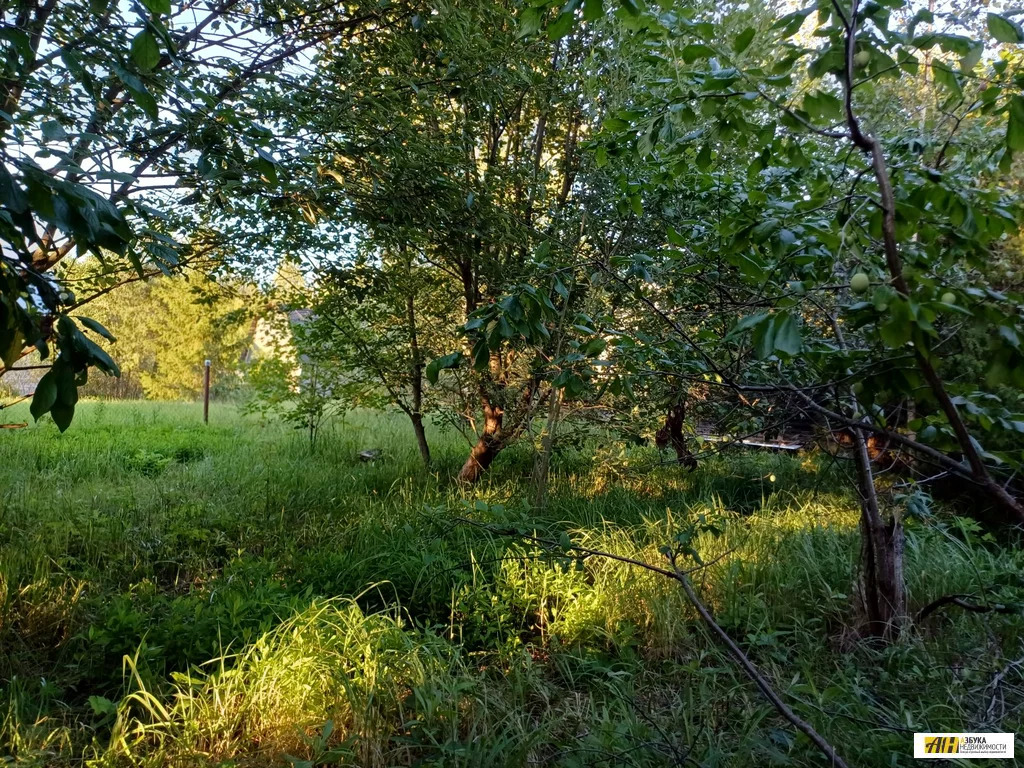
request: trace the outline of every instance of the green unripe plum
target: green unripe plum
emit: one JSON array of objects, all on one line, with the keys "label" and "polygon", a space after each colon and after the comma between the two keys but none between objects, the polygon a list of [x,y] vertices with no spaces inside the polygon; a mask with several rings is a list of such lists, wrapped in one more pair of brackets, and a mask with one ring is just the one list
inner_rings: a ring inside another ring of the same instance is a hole
[{"label": "green unripe plum", "polygon": [[867,274],[862,272],[858,272],[852,276],[850,283],[851,290],[855,293],[860,294],[865,292],[870,287],[870,280]]},{"label": "green unripe plum", "polygon": [[956,303],[956,296],[952,292],[946,291],[941,297],[941,301],[946,304],[953,305]]},{"label": "green unripe plum", "polygon": [[854,62],[857,67],[863,67],[867,65],[871,57],[869,51],[863,50],[856,53],[854,57]]},{"label": "green unripe plum", "polygon": [[854,394],[858,395],[863,392],[864,386],[862,382],[855,382],[851,387]]}]

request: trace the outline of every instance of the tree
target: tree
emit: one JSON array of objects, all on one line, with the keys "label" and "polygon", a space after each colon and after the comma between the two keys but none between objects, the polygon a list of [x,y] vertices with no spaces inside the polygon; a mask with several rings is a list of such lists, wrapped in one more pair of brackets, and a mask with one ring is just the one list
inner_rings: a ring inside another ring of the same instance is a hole
[{"label": "tree", "polygon": [[353,405],[374,407],[397,406],[410,420],[421,457],[426,467],[432,462],[423,419],[428,410],[427,379],[436,384],[439,364],[427,364],[428,359],[440,357],[438,350],[455,342],[451,318],[454,310],[453,282],[442,273],[422,267],[404,245],[393,252],[386,249],[374,252],[364,243],[361,256],[351,265],[342,265],[320,273],[312,297],[312,314],[306,330],[306,339],[317,344],[346,374],[345,395]]},{"label": "tree", "polygon": [[[101,296],[81,309],[82,313],[103,325],[116,338],[115,342],[101,342],[109,354],[120,362],[122,385],[148,398],[165,400],[194,399],[202,393],[202,370],[204,360],[211,360],[214,373],[213,384],[214,394],[225,395],[240,387],[243,359],[252,339],[251,297],[256,294],[255,287],[217,283],[201,274],[193,273],[170,277],[162,276],[126,285]],[[93,381],[85,391],[90,394],[114,394],[106,383]],[[70,285],[78,282],[69,276]]]},{"label": "tree", "polygon": [[[909,10],[902,2],[870,4],[824,0],[774,20],[693,8],[670,14],[625,3],[617,15],[650,52],[630,92],[635,102],[606,121],[595,151],[601,160],[629,157],[620,194],[661,219],[666,241],[656,251],[633,252],[604,270],[662,321],[665,334],[628,333],[615,347],[616,377],[635,378],[655,373],[730,390],[743,399],[786,396],[792,410],[850,430],[862,504],[862,598],[868,634],[892,637],[905,617],[899,511],[879,498],[864,440],[872,434],[912,452],[922,464],[973,482],[1010,521],[1024,521],[1019,500],[1005,485],[1022,458],[1017,451],[987,451],[978,434],[1000,440],[1000,432],[1017,433],[1021,420],[1003,406],[993,388],[1003,381],[1022,382],[1020,297],[994,291],[987,265],[1019,226],[1019,198],[998,180],[1016,171],[1012,154],[1022,148],[1019,56],[1012,46],[1024,41],[1018,23],[993,13],[985,22],[1000,49],[967,36],[961,15]],[[941,357],[963,335],[988,335],[987,382],[960,381]],[[914,408],[913,434],[888,420],[897,401]],[[560,32],[574,27],[577,5],[568,3],[552,17]]]},{"label": "tree", "polygon": [[[542,315],[553,312],[551,283],[541,292],[529,283],[550,270],[548,235],[564,227],[571,232],[580,212],[569,208],[579,156],[579,140],[587,117],[580,96],[578,71],[586,52],[581,40],[556,42],[523,38],[516,19],[516,3],[478,3],[444,6],[323,52],[303,110],[289,107],[277,117],[290,126],[285,133],[307,136],[300,153],[279,158],[282,165],[305,170],[307,177],[292,176],[293,203],[315,223],[302,248],[343,221],[384,258],[401,258],[430,285],[456,284],[461,295],[460,322],[449,323],[447,334],[464,325],[465,341],[441,351],[445,367],[462,365],[482,419],[479,435],[460,476],[467,483],[477,479],[499,452],[527,429],[549,390],[541,387],[543,356],[536,351],[548,341]],[[490,308],[520,286],[523,292],[505,300],[508,313]],[[321,279],[347,280],[345,270],[327,270]]]},{"label": "tree", "polygon": [[294,84],[285,65],[324,42],[368,25],[387,13],[378,8],[329,4],[310,10],[301,3],[245,5],[232,0],[173,8],[167,0],[150,0],[134,5],[24,0],[4,6],[5,33],[0,43],[4,69],[0,84],[0,188],[2,253],[0,263],[0,375],[34,346],[47,358],[51,345],[58,349],[52,370],[32,402],[36,417],[49,411],[62,431],[70,424],[79,387],[91,366],[116,376],[118,367],[94,341],[105,336],[101,327],[78,327],[67,311],[85,297],[71,295],[52,274],[63,260],[92,254],[113,276],[131,266],[139,276],[171,271],[198,254],[205,255],[229,242],[214,231],[197,238],[196,205],[202,201],[204,181],[217,178],[230,185],[261,184],[274,172],[264,147],[274,136],[253,112],[235,107],[258,90],[285,92]]}]

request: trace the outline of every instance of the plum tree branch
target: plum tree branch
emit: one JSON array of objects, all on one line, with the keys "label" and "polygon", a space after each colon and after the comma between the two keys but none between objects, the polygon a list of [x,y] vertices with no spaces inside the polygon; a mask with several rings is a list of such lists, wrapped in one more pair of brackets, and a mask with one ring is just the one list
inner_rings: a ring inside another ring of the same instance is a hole
[{"label": "plum tree branch", "polygon": [[718,623],[696,592],[689,578],[691,573],[703,570],[728,555],[730,550],[712,560],[687,569],[680,568],[675,553],[666,554],[672,569],[662,568],[641,560],[614,554],[610,552],[572,545],[565,549],[559,542],[509,529],[497,529],[492,526],[465,518],[456,518],[456,522],[481,528],[497,535],[512,536],[538,544],[552,550],[559,550],[587,557],[596,557],[618,561],[664,576],[677,582],[702,620],[736,660],[747,676],[782,717],[810,739],[817,749],[828,758],[830,766],[834,768],[848,768],[848,764],[838,753],[833,745],[816,731],[813,726],[794,712],[779,695],[753,662]]},{"label": "plum tree branch", "polygon": [[[873,135],[864,131],[852,104],[857,34],[857,20],[860,0],[852,0],[849,17],[845,25],[845,62],[840,79],[842,84],[844,110],[851,140],[869,159],[879,190],[884,256],[892,285],[904,301],[910,301],[911,292],[903,268],[903,262],[896,236],[896,204],[892,182],[881,142]],[[931,360],[924,339],[914,342],[914,354],[917,365],[955,434],[960,449],[969,464],[974,479],[983,486],[996,503],[1019,522],[1024,523],[1024,506],[992,478],[964,422]],[[839,9],[838,0],[832,0],[838,13]]]}]

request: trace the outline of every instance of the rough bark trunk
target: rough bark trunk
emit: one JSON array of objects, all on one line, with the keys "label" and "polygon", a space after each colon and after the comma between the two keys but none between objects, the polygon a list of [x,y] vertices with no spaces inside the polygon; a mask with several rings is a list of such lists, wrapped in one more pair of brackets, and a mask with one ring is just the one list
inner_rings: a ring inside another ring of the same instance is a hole
[{"label": "rough bark trunk", "polygon": [[484,429],[477,442],[471,450],[458,476],[458,480],[463,483],[472,484],[478,481],[480,477],[489,467],[493,461],[504,447],[502,437],[503,411],[499,408],[484,404]]},{"label": "rough bark trunk", "polygon": [[408,415],[412,423],[419,450],[425,466],[429,468],[431,461],[430,451],[426,436],[422,415],[423,387],[423,373],[424,365],[422,353],[419,347],[415,314],[414,296],[410,294],[407,298],[407,317],[410,335],[410,348],[412,359],[411,383],[412,387],[412,406]]},{"label": "rough bark trunk", "polygon": [[431,462],[431,457],[429,445],[426,436],[422,415],[417,412],[413,412],[410,416],[416,438],[419,451],[425,466],[429,467]]},{"label": "rough bark trunk", "polygon": [[[890,522],[884,521],[879,507],[873,472],[864,428],[851,422],[850,436],[852,443],[861,508],[860,528],[861,534],[861,555],[859,565],[858,589],[865,617],[865,635],[887,641],[898,636],[906,621],[906,593],[903,568],[904,534],[899,519],[894,515]],[[833,313],[829,317],[839,347],[844,350],[848,349],[842,329]],[[800,395],[805,401],[812,402],[806,395]],[[855,401],[851,398],[851,406],[856,406]]]},{"label": "rough bark trunk", "polygon": [[668,409],[663,427],[656,434],[656,445],[661,449],[669,445],[674,449],[677,457],[677,463],[692,470],[697,468],[697,461],[688,448],[682,429],[685,417],[685,405],[677,404]]},{"label": "rough bark trunk", "polygon": [[904,532],[897,517],[885,522],[879,508],[870,461],[863,433],[855,428],[852,432],[861,508],[861,553],[859,590],[866,621],[864,629],[866,635],[888,641],[898,637],[906,620],[906,596],[903,570]]},{"label": "rough bark trunk", "polygon": [[532,478],[533,486],[533,498],[534,506],[541,508],[546,507],[550,460],[554,439],[554,435],[559,419],[562,401],[562,390],[552,391],[547,421],[541,441],[541,448],[535,459]]}]

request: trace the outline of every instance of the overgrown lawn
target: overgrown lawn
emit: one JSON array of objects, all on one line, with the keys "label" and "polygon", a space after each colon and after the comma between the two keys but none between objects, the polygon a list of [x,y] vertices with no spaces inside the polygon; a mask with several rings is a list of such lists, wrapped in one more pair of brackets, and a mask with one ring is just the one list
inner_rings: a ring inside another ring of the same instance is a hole
[{"label": "overgrown lawn", "polygon": [[[672,582],[622,563],[592,558],[577,562],[469,522],[525,531],[660,564],[659,548],[696,516],[723,521],[722,536],[702,535],[696,548],[711,565],[694,579],[720,621],[794,706],[858,766],[911,765],[912,731],[1022,731],[1022,669],[1009,663],[1024,655],[1024,622],[1019,615],[943,610],[891,648],[867,647],[854,634],[857,513],[843,467],[809,456],[734,453],[705,461],[696,473],[664,465],[652,448],[624,449],[601,437],[556,456],[549,506],[541,512],[528,507],[531,451],[525,444],[504,452],[483,485],[466,492],[451,481],[467,450],[458,434],[431,432],[436,467],[423,470],[407,422],[397,415],[352,414],[326,432],[314,454],[301,433],[217,407],[207,427],[193,405],[86,402],[67,434],[46,423],[0,434],[0,753],[23,765],[393,765],[726,766],[823,764],[808,742],[792,732],[709,636]],[[1023,582],[1024,553],[999,548],[973,525],[942,512],[908,523],[907,573],[913,610],[948,592],[971,594],[976,602],[1002,600]],[[381,448],[381,459],[365,464],[358,451]],[[13,408],[4,421],[28,420]]]}]

